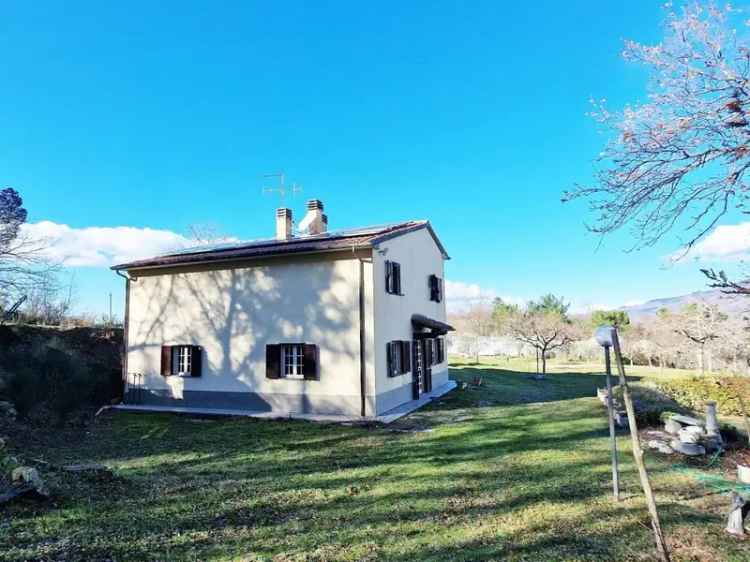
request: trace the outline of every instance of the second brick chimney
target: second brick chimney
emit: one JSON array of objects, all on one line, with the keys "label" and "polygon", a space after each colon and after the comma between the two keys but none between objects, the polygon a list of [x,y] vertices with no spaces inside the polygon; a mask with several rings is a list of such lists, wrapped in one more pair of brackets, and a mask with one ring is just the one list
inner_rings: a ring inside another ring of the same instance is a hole
[{"label": "second brick chimney", "polygon": [[292,220],[292,211],[287,208],[279,208],[276,212],[276,240],[287,240],[291,238],[293,233]]}]

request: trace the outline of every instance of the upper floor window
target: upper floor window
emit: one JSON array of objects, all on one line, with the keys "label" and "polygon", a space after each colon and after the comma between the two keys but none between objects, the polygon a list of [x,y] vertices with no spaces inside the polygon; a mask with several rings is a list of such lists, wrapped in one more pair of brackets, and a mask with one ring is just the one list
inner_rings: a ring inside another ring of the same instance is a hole
[{"label": "upper floor window", "polygon": [[428,280],[428,284],[430,293],[430,300],[438,303],[442,301],[443,297],[443,279],[434,274],[429,276]]},{"label": "upper floor window", "polygon": [[385,275],[386,293],[400,295],[402,294],[401,275],[401,268],[399,263],[391,261],[385,261]]}]

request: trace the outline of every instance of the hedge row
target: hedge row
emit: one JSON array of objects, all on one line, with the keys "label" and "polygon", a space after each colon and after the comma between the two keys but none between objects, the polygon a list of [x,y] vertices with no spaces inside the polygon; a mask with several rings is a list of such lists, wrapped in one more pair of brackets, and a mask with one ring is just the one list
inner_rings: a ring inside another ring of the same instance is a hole
[{"label": "hedge row", "polygon": [[694,410],[700,411],[704,410],[706,401],[712,400],[717,402],[718,413],[725,415],[742,415],[739,397],[745,402],[746,407],[750,407],[750,378],[725,376],[727,377],[698,377],[657,383],[658,388],[671,397],[680,404]]}]

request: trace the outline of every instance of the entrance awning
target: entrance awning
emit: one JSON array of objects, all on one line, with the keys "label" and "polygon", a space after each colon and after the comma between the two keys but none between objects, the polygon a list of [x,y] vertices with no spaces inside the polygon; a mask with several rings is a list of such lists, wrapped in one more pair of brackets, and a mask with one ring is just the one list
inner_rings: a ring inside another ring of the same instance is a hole
[{"label": "entrance awning", "polygon": [[415,330],[428,330],[428,334],[436,336],[444,335],[449,331],[454,331],[454,328],[448,324],[425,316],[420,314],[412,314],[411,321],[412,325]]}]

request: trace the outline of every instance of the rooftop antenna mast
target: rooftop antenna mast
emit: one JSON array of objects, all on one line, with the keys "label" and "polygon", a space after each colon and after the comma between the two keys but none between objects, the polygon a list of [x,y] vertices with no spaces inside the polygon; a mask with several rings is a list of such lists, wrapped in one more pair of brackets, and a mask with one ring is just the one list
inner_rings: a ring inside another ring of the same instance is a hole
[{"label": "rooftop antenna mast", "polygon": [[263,187],[263,193],[278,193],[280,197],[280,206],[285,208],[285,199],[287,195],[294,196],[294,194],[302,191],[302,186],[294,182],[289,187],[285,183],[285,175],[283,171],[280,171],[276,173],[264,174],[263,178],[271,178],[275,177],[279,178],[279,182],[278,187]]}]

